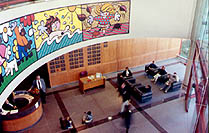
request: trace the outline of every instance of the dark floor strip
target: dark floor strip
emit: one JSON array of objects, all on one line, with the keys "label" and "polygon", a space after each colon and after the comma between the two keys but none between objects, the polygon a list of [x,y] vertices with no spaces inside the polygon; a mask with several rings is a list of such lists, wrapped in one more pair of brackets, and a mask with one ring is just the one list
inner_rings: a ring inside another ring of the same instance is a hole
[{"label": "dark floor strip", "polygon": [[[185,95],[185,93],[180,93],[182,94],[177,94],[173,96],[166,98],[155,102],[149,103],[151,104],[147,104],[143,106],[140,107],[144,110],[155,106],[171,101],[177,99],[181,97],[184,97]],[[109,79],[109,81],[114,88],[118,88],[118,84],[111,79]]]},{"label": "dark floor strip", "polygon": [[131,100],[132,105],[147,119],[157,130],[158,128],[158,132],[159,131],[162,133],[167,133],[167,131],[163,128],[159,125],[161,124],[159,124],[147,113],[142,109],[144,108],[142,108],[133,100]]},{"label": "dark floor strip", "polygon": [[[110,120],[107,119],[109,118],[100,119],[102,120],[94,121],[93,123],[86,125],[81,126],[76,128],[78,132],[79,131],[84,130],[88,128],[94,127],[105,123],[122,117],[120,116],[122,115],[118,114],[111,117],[113,118]],[[132,112],[134,113],[137,112],[133,110]]]},{"label": "dark floor strip", "polygon": [[[59,93],[55,92],[57,93],[54,93],[54,96],[60,109],[62,113],[64,118],[69,117],[70,117],[70,116],[61,98],[59,94]],[[73,129],[72,129],[68,131],[64,131],[67,132],[76,133],[77,131],[73,122],[71,118],[69,119],[72,121]]]},{"label": "dark floor strip", "polygon": [[72,90],[80,87],[78,86],[72,86],[74,87],[67,88],[60,90],[58,90],[47,93],[47,95],[50,95],[55,93],[67,91]]},{"label": "dark floor strip", "polygon": [[[157,123],[150,115],[145,112],[143,108],[140,107],[137,103],[136,101],[135,103],[135,99],[134,101],[132,97],[131,102],[132,104],[144,117],[155,127],[162,133],[167,133],[167,131],[160,126],[161,125]],[[109,82],[113,85],[113,87],[117,88],[118,87],[117,83],[113,82],[110,78]],[[150,105],[146,107],[151,107],[151,105]]]}]

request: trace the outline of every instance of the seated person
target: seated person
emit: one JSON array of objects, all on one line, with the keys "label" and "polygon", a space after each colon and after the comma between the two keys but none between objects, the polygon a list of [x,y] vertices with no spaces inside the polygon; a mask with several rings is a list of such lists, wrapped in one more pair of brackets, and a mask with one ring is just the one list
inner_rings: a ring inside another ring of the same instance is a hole
[{"label": "seated person", "polygon": [[169,79],[169,75],[172,75],[169,73],[161,76],[160,76],[156,82],[158,82],[158,81],[162,83],[164,83],[168,81]]},{"label": "seated person", "polygon": [[141,89],[141,91],[146,92],[150,92],[151,90],[151,86],[149,85],[147,85]]},{"label": "seated person", "polygon": [[126,67],[124,72],[123,70],[122,77],[128,77],[132,76],[132,72],[130,71],[128,67]]},{"label": "seated person", "polygon": [[155,63],[155,61],[151,61],[153,62],[147,66],[149,67],[145,67],[145,72],[149,75],[153,76],[155,71],[156,71],[158,67],[157,66]]},{"label": "seated person", "polygon": [[62,130],[73,128],[72,123],[72,121],[70,121],[70,117],[67,117],[67,118],[63,120],[63,119],[61,116],[59,120],[60,120],[61,129],[64,129]]},{"label": "seated person", "polygon": [[151,79],[152,82],[153,80],[155,84],[156,83],[159,77],[168,73],[166,72],[165,67],[166,66],[162,66],[161,69],[158,70],[157,74],[154,75],[153,79]]},{"label": "seated person", "polygon": [[173,87],[173,83],[178,82],[179,82],[179,78],[176,72],[175,71],[173,75],[169,75],[169,80],[166,82],[164,87],[162,88],[160,88],[160,90],[164,90],[165,93],[167,93],[169,89]]},{"label": "seated person", "polygon": [[7,99],[3,105],[2,108],[5,110],[15,110],[17,107],[10,103],[8,99]]},{"label": "seated person", "polygon": [[83,120],[82,118],[82,124],[88,124],[92,122],[93,121],[93,117],[91,111],[86,112],[88,113],[84,112]]}]

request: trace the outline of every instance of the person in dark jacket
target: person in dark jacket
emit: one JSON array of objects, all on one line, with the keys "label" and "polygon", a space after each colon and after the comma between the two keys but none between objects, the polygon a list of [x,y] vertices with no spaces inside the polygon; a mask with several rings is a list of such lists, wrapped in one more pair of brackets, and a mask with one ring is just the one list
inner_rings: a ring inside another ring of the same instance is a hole
[{"label": "person in dark jacket", "polygon": [[130,105],[126,105],[125,108],[125,109],[122,115],[124,119],[124,124],[126,128],[126,133],[128,133],[131,123],[131,115],[132,113],[130,109]]},{"label": "person in dark jacket", "polygon": [[92,122],[93,121],[93,117],[91,111],[87,111],[89,112],[84,112],[83,119],[82,120],[82,124],[88,124]]},{"label": "person in dark jacket", "polygon": [[[44,79],[40,78],[40,75],[37,75],[35,80],[33,81],[31,89],[32,88],[38,88],[36,89],[40,90],[40,95],[42,103],[45,104],[46,102],[46,85]],[[29,91],[31,90],[30,88]]]},{"label": "person in dark jacket", "polygon": [[149,75],[154,76],[155,75],[155,71],[157,71],[157,67],[158,68],[156,64],[155,65],[155,61],[152,61],[152,63],[145,67],[145,72]]},{"label": "person in dark jacket", "polygon": [[128,67],[126,67],[122,74],[123,77],[128,77],[132,76],[132,73]]},{"label": "person in dark jacket", "polygon": [[153,79],[150,80],[153,81],[155,84],[157,82],[158,78],[162,76],[167,74],[166,69],[165,71],[165,66],[162,66],[161,69],[158,70],[157,74],[154,75]]}]

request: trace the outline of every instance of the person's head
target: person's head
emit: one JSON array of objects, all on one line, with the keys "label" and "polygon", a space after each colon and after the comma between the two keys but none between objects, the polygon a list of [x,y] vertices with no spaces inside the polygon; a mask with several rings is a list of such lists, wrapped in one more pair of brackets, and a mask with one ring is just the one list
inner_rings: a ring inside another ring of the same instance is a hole
[{"label": "person's head", "polygon": [[125,70],[128,70],[130,68],[126,67]]},{"label": "person's head", "polygon": [[146,85],[146,88],[151,88],[151,86],[150,85]]},{"label": "person's head", "polygon": [[175,72],[172,74],[177,75],[177,73]]},{"label": "person's head", "polygon": [[9,102],[8,98],[5,102],[7,105]]},{"label": "person's head", "polygon": [[37,75],[36,78],[36,80],[40,80],[40,75]]},{"label": "person's head", "polygon": [[69,115],[67,118],[66,116],[66,120],[68,120],[69,122],[70,118]]},{"label": "person's head", "polygon": [[51,16],[46,20],[46,25],[44,26],[48,28],[47,29],[48,34],[51,34],[51,32],[56,31],[60,29],[60,22],[59,18],[52,16]]},{"label": "person's head", "polygon": [[152,63],[153,64],[156,62],[153,60]]},{"label": "person's head", "polygon": [[25,36],[26,32],[24,28],[22,28],[20,34],[21,36]]},{"label": "person's head", "polygon": [[92,114],[90,110],[89,112],[88,110],[87,115],[91,115]]},{"label": "person's head", "polygon": [[112,4],[108,3],[105,4],[104,4],[101,6],[97,5],[99,6],[96,6],[96,8],[95,12],[97,15],[101,15],[101,16],[105,17],[111,14],[114,14],[115,13],[115,9]]},{"label": "person's head", "polygon": [[163,66],[160,68],[164,70],[165,68],[165,66]]}]

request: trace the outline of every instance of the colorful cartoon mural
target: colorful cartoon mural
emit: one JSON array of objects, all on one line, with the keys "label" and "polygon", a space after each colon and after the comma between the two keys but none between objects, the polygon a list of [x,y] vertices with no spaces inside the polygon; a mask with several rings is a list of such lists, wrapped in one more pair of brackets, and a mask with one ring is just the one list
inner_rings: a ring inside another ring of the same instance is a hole
[{"label": "colorful cartoon mural", "polygon": [[82,23],[83,25],[83,39],[86,40],[87,40],[100,37],[107,36],[111,35],[128,33],[129,31],[129,2],[113,2],[111,3],[105,3],[93,4],[83,5],[82,8],[82,12],[84,15],[82,16],[88,16],[86,20]]},{"label": "colorful cartoon mural", "polygon": [[32,14],[15,19],[10,21],[6,23],[0,24],[0,95],[8,84],[19,74],[26,68],[36,61],[53,52],[67,46],[91,39],[112,35],[123,34],[129,33],[129,22],[130,12],[129,1],[123,1],[113,2],[107,2],[87,4],[72,6],[49,10]]}]

